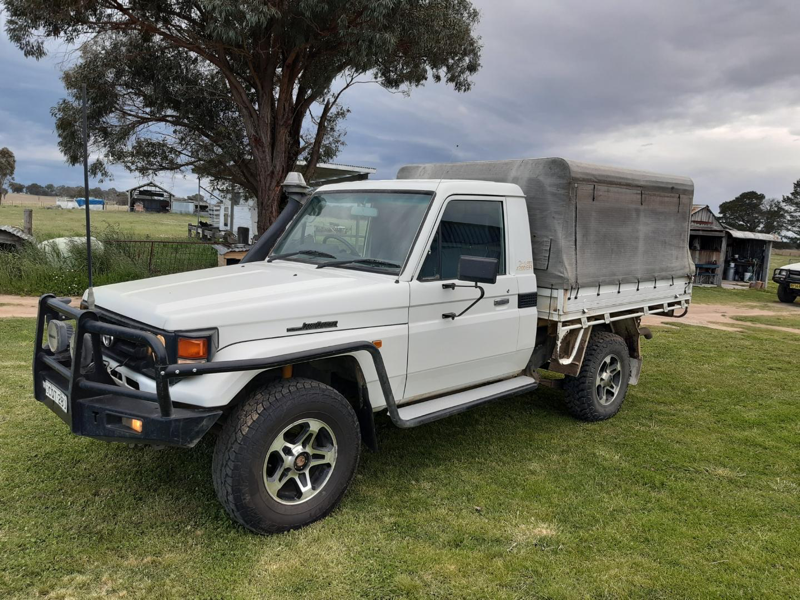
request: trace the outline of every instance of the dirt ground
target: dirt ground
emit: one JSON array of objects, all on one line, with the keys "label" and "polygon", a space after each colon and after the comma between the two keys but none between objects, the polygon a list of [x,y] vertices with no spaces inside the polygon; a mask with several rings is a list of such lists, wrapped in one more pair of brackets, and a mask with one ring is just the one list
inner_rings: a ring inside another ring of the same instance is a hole
[{"label": "dirt ground", "polygon": [[[0,318],[17,317],[36,317],[38,309],[38,297],[26,297],[7,295],[0,295]],[[80,298],[75,296],[72,300],[72,306],[78,306]]]},{"label": "dirt ground", "polygon": [[[758,308],[758,305],[709,305],[693,304],[684,318],[678,319],[656,315],[651,315],[643,319],[643,325],[672,325],[678,323],[702,326],[728,331],[741,331],[745,324],[730,318],[736,316],[761,316],[794,315],[800,316],[800,304],[784,305],[775,303],[768,309]],[[36,317],[38,298],[0,295],[0,318],[9,317]],[[764,327],[796,334],[800,334],[800,329],[796,329],[752,323],[747,323],[746,326]],[[78,306],[79,298],[75,297],[72,302],[72,306]]]},{"label": "dirt ground", "polygon": [[686,316],[680,319],[671,318],[661,315],[650,315],[643,319],[643,325],[664,325],[668,326],[678,323],[702,326],[728,331],[741,332],[743,327],[762,327],[796,334],[800,334],[800,329],[752,323],[746,323],[732,319],[736,316],[780,316],[789,315],[800,316],[800,304],[780,304],[776,303],[767,309],[761,308],[756,304],[732,305],[692,304]]}]

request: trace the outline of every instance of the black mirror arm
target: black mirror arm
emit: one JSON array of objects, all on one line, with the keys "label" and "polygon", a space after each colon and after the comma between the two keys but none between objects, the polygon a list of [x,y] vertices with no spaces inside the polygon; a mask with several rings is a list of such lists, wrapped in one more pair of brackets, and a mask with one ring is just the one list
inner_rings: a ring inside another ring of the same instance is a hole
[{"label": "black mirror arm", "polygon": [[[466,313],[483,299],[485,295],[485,289],[476,282],[474,288],[479,289],[480,293],[479,297],[461,312],[458,314],[451,312],[442,314],[442,319],[449,319],[453,320],[464,315]],[[458,287],[471,288],[474,286],[467,285],[460,285],[453,283],[442,284],[442,289],[454,289]]]}]

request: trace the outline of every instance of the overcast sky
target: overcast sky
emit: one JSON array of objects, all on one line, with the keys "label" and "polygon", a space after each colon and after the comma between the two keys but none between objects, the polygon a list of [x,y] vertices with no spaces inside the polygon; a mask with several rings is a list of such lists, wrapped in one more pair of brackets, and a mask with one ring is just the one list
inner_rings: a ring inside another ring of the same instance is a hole
[{"label": "overcast sky", "polygon": [[[696,184],[695,202],[714,206],[752,188],[775,198],[787,193],[800,174],[800,5],[796,0],[603,0],[476,0],[483,16],[479,29],[484,44],[483,67],[471,92],[459,95],[440,83],[413,90],[408,98],[369,85],[357,86],[342,98],[353,111],[347,122],[347,146],[336,162],[376,167],[378,178],[393,178],[398,167],[406,163],[553,156],[690,176]],[[59,53],[39,62],[26,58],[0,33],[0,146],[9,146],[17,156],[17,181],[78,185],[83,181],[80,169],[66,166],[58,150],[50,109],[64,94],[58,74],[65,55]],[[179,194],[192,193],[197,183],[179,176],[167,176],[159,181]],[[112,185],[122,190],[140,180],[119,170]]]}]

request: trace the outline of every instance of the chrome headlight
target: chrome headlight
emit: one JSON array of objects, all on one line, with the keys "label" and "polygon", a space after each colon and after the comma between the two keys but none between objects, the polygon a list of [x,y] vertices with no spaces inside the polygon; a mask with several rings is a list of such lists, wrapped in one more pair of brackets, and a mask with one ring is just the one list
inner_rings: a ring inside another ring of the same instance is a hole
[{"label": "chrome headlight", "polygon": [[114,343],[115,342],[115,338],[113,336],[109,335],[101,335],[101,340],[103,344],[106,348],[110,348]]}]

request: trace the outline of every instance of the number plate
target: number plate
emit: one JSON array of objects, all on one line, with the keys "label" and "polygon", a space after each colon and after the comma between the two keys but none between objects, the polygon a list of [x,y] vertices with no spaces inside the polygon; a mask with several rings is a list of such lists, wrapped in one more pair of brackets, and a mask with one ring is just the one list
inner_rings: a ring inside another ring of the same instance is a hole
[{"label": "number plate", "polygon": [[65,413],[68,412],[67,406],[68,402],[67,395],[53,384],[49,381],[45,379],[43,383],[45,395],[61,408]]},{"label": "number plate", "polygon": [[800,283],[793,283],[788,286],[792,289],[796,289],[800,290]]}]

